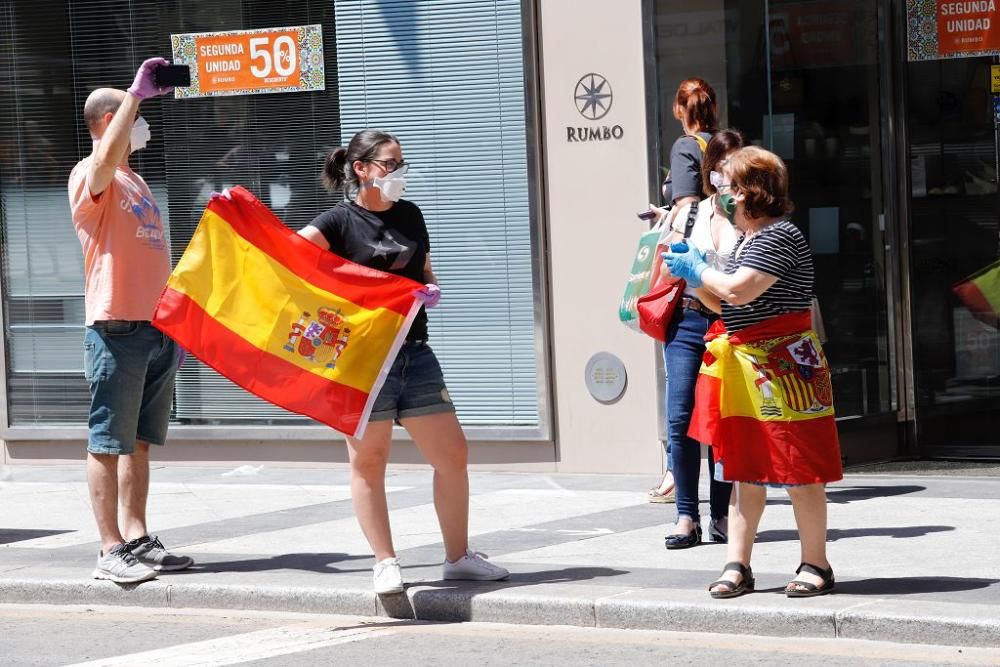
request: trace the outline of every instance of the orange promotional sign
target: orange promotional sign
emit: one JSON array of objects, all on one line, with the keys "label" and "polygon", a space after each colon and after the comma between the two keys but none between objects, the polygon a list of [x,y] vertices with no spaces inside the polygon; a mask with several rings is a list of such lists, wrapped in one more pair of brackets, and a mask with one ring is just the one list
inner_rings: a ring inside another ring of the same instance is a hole
[{"label": "orange promotional sign", "polygon": [[174,63],[187,64],[191,67],[192,86],[176,89],[175,97],[193,97],[321,90],[325,88],[325,77],[321,25],[241,31],[172,35]]},{"label": "orange promotional sign", "polygon": [[216,35],[196,37],[197,61],[202,93],[226,90],[297,86],[299,82],[298,60],[299,54],[294,31],[281,31],[228,35]]},{"label": "orange promotional sign", "polygon": [[941,56],[960,53],[973,53],[1000,51],[1000,21],[995,0],[978,0],[959,2],[937,0],[937,21],[938,51]]}]

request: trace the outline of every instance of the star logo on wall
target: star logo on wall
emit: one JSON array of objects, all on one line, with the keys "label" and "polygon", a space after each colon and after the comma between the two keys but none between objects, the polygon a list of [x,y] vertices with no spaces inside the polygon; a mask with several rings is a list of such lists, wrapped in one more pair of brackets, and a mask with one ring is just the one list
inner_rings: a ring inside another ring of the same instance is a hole
[{"label": "star logo on wall", "polygon": [[597,120],[605,116],[611,108],[613,97],[611,86],[607,79],[598,73],[587,73],[576,83],[575,94],[575,101],[578,110],[583,117],[589,120]]}]

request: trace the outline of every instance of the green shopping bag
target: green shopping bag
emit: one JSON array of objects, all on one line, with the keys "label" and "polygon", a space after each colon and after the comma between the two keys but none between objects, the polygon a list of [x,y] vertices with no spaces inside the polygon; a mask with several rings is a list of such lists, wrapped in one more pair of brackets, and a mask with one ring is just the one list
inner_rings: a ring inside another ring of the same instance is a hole
[{"label": "green shopping bag", "polygon": [[656,248],[660,238],[662,227],[662,220],[657,225],[642,234],[639,241],[638,249],[634,257],[631,270],[619,308],[619,320],[634,331],[640,332],[637,300],[648,292],[656,257]]}]

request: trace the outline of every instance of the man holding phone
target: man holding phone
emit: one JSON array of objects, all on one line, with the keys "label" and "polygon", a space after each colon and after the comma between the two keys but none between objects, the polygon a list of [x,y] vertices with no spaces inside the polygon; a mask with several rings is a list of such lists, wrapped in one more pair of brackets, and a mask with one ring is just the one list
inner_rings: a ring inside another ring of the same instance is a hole
[{"label": "man holding phone", "polygon": [[[150,445],[164,445],[173,395],[174,378],[182,353],[178,345],[149,324],[157,302],[171,271],[168,242],[158,207],[145,181],[128,166],[129,153],[144,148],[150,137],[149,124],[137,113],[142,100],[171,92],[172,87],[157,85],[156,69],[169,64],[164,58],[151,58],[142,63],[128,91],[105,88],[94,90],[85,101],[84,116],[93,141],[93,152],[73,168],[68,185],[73,223],[84,252],[86,324],[84,347],[85,375],[91,391],[87,465],[88,486],[102,545],[93,577],[127,584],[154,578],[158,572],[184,569],[193,564],[192,558],[170,554],[158,539],[149,535],[146,526]],[[122,509],[123,525],[118,522],[119,503]]]}]

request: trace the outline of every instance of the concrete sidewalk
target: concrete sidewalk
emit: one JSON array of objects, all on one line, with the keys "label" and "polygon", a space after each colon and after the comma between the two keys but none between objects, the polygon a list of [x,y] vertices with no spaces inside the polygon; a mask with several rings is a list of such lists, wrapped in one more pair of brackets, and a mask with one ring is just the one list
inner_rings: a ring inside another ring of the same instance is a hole
[{"label": "concrete sidewalk", "polygon": [[674,517],[674,506],[646,504],[644,491],[656,480],[632,476],[472,473],[471,545],[512,571],[510,582],[479,584],[440,581],[443,552],[431,502],[430,473],[394,470],[387,479],[394,535],[408,585],[406,594],[377,598],[371,591],[371,555],[353,516],[346,471],[242,467],[234,470],[158,466],[153,472],[149,524],[169,548],[195,557],[195,568],[132,587],[89,580],[98,547],[81,466],[7,467],[10,478],[0,483],[0,602],[78,603],[303,611],[428,619],[740,633],[803,637],[838,637],[971,646],[1000,647],[1000,552],[995,528],[1000,524],[1000,476],[980,471],[970,475],[854,474],[830,488],[830,557],[838,578],[838,595],[792,601],[780,593],[800,560],[790,505],[783,492],[771,492],[752,561],[759,592],[733,600],[711,600],[706,589],[725,563],[725,546],[714,544],[667,552],[662,537]]}]

